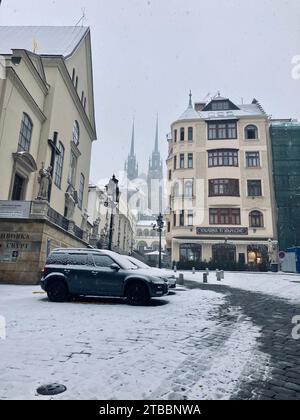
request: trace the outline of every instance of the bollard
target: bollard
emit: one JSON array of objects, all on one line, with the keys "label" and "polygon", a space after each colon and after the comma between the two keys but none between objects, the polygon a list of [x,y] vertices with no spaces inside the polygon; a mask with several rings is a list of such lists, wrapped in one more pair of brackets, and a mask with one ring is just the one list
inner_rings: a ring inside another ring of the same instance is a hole
[{"label": "bollard", "polygon": [[179,274],[178,284],[180,285],[184,285],[184,275],[183,274]]},{"label": "bollard", "polygon": [[225,280],[223,279],[225,279],[225,275],[224,270],[222,270],[220,271],[221,279]]},{"label": "bollard", "polygon": [[217,270],[216,273],[217,281],[221,281],[221,271]]},{"label": "bollard", "polygon": [[209,277],[210,271],[209,273],[209,268],[206,268],[206,273]]},{"label": "bollard", "polygon": [[196,274],[196,270],[194,266],[192,270],[193,274],[194,276]]},{"label": "bollard", "polygon": [[178,266],[174,265],[174,270],[175,274],[177,271],[177,267]]},{"label": "bollard", "polygon": [[205,271],[205,273],[203,273],[203,283],[208,283],[208,275]]}]

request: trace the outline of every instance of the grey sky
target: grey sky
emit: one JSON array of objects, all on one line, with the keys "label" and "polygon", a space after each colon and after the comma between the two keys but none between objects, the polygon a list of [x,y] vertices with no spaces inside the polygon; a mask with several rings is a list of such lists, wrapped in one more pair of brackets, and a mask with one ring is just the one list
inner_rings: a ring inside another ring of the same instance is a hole
[{"label": "grey sky", "polygon": [[137,156],[141,166],[145,168],[154,144],[156,114],[159,113],[161,150],[165,159],[167,149],[165,136],[169,131],[170,123],[184,111],[188,103],[188,93],[191,88],[194,100],[202,100],[209,92],[214,95],[220,89],[222,96],[228,96],[239,104],[242,96],[245,102],[250,101],[255,97],[260,100],[266,111],[276,117],[289,117],[300,118],[299,100],[300,92],[300,80],[292,80],[292,56],[300,55],[300,0],[106,0],[44,0],[39,2],[35,0],[3,0],[0,10],[0,25],[74,25],[81,16],[81,8],[85,7],[87,18],[85,25],[91,26],[92,32],[96,111],[99,141],[94,145],[91,178],[96,181],[122,169],[130,146],[132,119],[135,115]]}]

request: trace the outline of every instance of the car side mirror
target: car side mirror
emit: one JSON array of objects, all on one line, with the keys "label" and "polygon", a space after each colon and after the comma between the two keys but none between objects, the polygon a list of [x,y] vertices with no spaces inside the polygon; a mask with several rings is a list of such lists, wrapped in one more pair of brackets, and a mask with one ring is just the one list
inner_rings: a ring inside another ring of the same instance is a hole
[{"label": "car side mirror", "polygon": [[113,264],[109,267],[114,271],[119,271],[120,269],[119,265],[114,263],[115,264]]}]

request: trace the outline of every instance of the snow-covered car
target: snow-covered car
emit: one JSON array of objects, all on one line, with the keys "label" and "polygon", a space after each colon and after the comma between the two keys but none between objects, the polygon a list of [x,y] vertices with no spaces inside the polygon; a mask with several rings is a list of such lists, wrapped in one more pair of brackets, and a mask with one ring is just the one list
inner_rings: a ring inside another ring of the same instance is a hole
[{"label": "snow-covered car", "polygon": [[169,289],[175,289],[176,287],[176,279],[175,275],[170,272],[170,271],[162,269],[152,267],[137,259],[131,256],[127,256],[125,257],[139,269],[148,270],[154,273],[153,274],[158,276],[164,279],[168,282]]},{"label": "snow-covered car", "polygon": [[43,272],[43,276],[41,280],[41,288],[47,292],[49,300],[55,302],[64,302],[71,296],[86,296],[117,297],[126,298],[127,302],[132,305],[144,305],[148,303],[151,298],[161,297],[169,293],[169,288],[167,283],[159,276],[155,273],[147,270],[139,269],[125,257],[114,252],[91,249],[57,249],[52,252],[48,258]]}]

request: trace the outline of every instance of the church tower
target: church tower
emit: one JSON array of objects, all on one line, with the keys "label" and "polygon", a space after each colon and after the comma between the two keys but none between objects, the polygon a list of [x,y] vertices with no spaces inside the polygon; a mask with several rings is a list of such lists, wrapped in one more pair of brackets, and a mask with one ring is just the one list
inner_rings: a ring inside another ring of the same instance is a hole
[{"label": "church tower", "polygon": [[127,178],[131,181],[138,178],[138,166],[136,157],[135,152],[135,127],[134,122],[133,120],[132,134],[131,147],[127,162],[125,164],[125,171],[127,174]]},{"label": "church tower", "polygon": [[157,116],[156,126],[155,141],[154,150],[149,161],[148,178],[147,176],[148,188],[148,208],[152,211],[153,215],[157,215],[162,212],[163,204],[163,169],[163,165],[161,157],[159,150],[159,143],[158,122],[158,118]]}]

